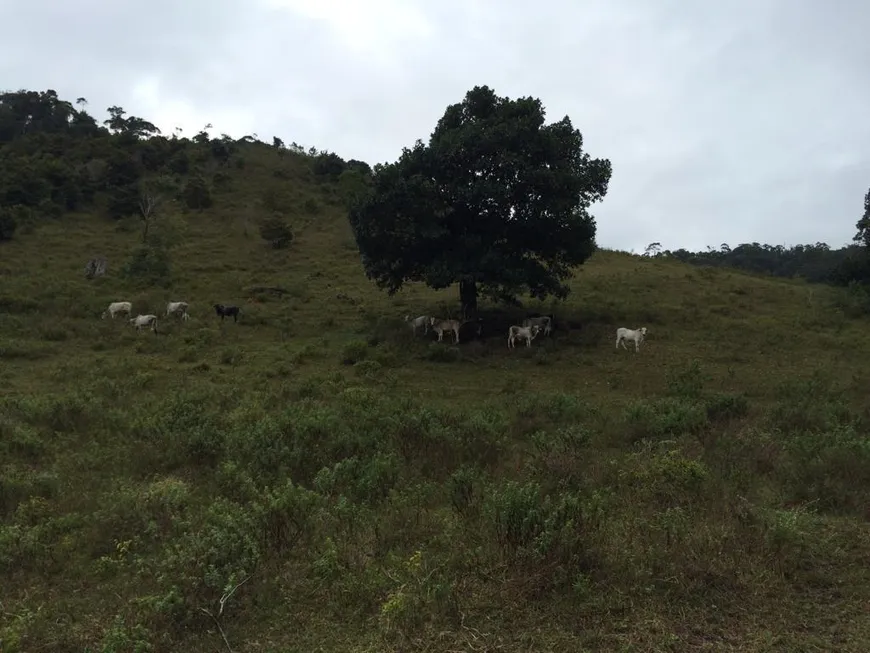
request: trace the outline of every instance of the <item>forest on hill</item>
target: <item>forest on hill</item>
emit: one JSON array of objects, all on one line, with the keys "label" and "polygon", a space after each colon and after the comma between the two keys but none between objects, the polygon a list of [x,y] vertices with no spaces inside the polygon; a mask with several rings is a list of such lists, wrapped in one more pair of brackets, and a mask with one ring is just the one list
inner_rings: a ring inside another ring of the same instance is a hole
[{"label": "forest on hill", "polygon": [[[205,128],[193,137],[182,137],[177,129],[169,138],[157,127],[141,117],[129,116],[123,108],[114,105],[107,110],[109,117],[100,124],[88,111],[85,97],[73,103],[58,97],[55,91],[21,91],[0,93],[0,240],[11,240],[19,229],[26,230],[44,220],[61,219],[66,212],[95,211],[110,220],[136,216],[143,221],[144,242],[159,247],[157,241],[149,242],[144,227],[155,212],[155,202],[175,202],[182,210],[195,211],[211,207],[214,194],[228,183],[227,167],[244,168],[243,147],[260,142],[250,135],[235,139],[225,134],[212,139]],[[315,181],[333,182],[350,199],[372,174],[369,165],[360,161],[347,161],[332,153],[303,148],[294,142],[288,147],[276,136],[270,145],[283,155],[304,159]],[[288,228],[280,216],[265,216],[263,229],[277,243],[286,242]]]}]

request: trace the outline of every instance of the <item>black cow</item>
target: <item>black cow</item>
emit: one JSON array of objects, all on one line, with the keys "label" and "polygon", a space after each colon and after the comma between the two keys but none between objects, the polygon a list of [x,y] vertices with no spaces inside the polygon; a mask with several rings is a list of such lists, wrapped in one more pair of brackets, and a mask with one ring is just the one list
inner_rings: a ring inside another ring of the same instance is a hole
[{"label": "black cow", "polygon": [[237,322],[237,319],[240,313],[239,307],[232,305],[215,304],[214,307],[216,313],[221,319],[222,322],[225,317],[233,317],[234,322]]}]

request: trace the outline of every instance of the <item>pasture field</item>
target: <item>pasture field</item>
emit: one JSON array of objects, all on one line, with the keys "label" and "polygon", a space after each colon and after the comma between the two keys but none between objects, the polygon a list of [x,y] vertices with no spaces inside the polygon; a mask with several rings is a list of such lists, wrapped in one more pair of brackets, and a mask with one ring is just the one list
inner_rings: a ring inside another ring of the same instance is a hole
[{"label": "pasture field", "polygon": [[[556,332],[511,352],[506,329],[525,313],[482,303],[484,338],[455,345],[412,336],[403,315],[456,316],[459,292],[410,286],[391,299],[366,280],[345,215],[326,189],[269,174],[278,158],[265,150],[234,175],[210,211],[162,215],[158,227],[174,237],[167,286],[138,284],[119,273],[139,239],[138,225],[81,213],[36,226],[0,249],[0,651],[227,651],[356,653],[382,651],[836,651],[870,651],[870,358],[863,307],[848,291],[600,250],[577,272],[570,298],[562,303],[526,302],[526,311],[555,314]],[[260,237],[249,207],[259,202],[281,203],[282,188],[296,207],[295,238],[288,250],[270,249]],[[99,319],[108,302],[124,300],[160,316],[159,334],[137,334],[124,319]],[[639,352],[613,349],[618,326],[650,330]],[[161,316],[167,300],[189,301],[191,321],[182,323]],[[86,281],[81,268],[96,253],[110,261],[107,276]],[[236,303],[243,309],[239,323],[217,320],[213,303]]]}]

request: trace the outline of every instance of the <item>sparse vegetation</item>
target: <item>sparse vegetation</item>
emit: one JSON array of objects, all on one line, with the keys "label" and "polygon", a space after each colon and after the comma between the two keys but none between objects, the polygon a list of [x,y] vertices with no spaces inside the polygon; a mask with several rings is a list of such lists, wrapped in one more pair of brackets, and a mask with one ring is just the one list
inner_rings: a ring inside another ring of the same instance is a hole
[{"label": "sparse vegetation", "polygon": [[[484,651],[867,651],[870,592],[870,460],[867,327],[857,308],[867,291],[758,276],[723,268],[697,269],[673,259],[597,250],[583,265],[565,302],[546,302],[519,295],[524,307],[480,303],[484,338],[439,344],[410,332],[404,314],[448,315],[457,293],[411,282],[390,298],[366,278],[347,217],[346,171],[359,175],[358,199],[373,172],[362,164],[279,140],[150,137],[155,127],[113,106],[108,130],[50,93],[3,96],[0,105],[0,193],[4,207],[24,206],[34,213],[0,248],[0,650],[19,651]],[[168,299],[189,301],[191,321],[161,320],[161,334],[136,334],[125,320],[98,319],[110,301],[130,300],[136,313],[161,313]],[[294,210],[293,256],[264,246],[256,227],[276,210],[261,201],[269,195]],[[143,244],[138,200],[149,179],[169,175],[177,182]],[[555,315],[556,332],[509,353],[505,333],[529,311]],[[639,353],[613,348],[614,328],[644,324],[651,330]],[[105,275],[88,280],[80,271],[92,251],[118,262]],[[243,318],[221,322],[211,305],[223,302],[242,306]],[[220,169],[228,181],[210,186],[207,172]],[[162,245],[168,275],[151,254]]]}]

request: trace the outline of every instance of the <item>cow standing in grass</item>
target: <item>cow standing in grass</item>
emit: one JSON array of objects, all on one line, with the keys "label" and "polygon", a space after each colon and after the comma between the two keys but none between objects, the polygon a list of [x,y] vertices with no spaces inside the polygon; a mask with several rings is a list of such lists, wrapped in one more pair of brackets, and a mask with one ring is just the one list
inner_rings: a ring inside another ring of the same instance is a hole
[{"label": "cow standing in grass", "polygon": [[116,314],[121,313],[125,314],[129,317],[132,311],[132,303],[128,301],[123,301],[119,302],[114,302],[110,303],[107,309],[102,313],[101,318],[104,319],[107,317],[114,319]]},{"label": "cow standing in grass", "polygon": [[418,328],[423,328],[424,335],[428,334],[431,318],[428,316],[421,316],[414,318],[407,314],[404,319],[412,329],[415,336]]},{"label": "cow standing in grass", "polygon": [[633,341],[635,345],[636,354],[639,350],[639,346],[645,339],[647,332],[647,327],[642,327],[634,330],[622,327],[619,327],[616,332],[616,345],[617,350],[621,343],[624,350],[628,348],[625,345],[625,341]]},{"label": "cow standing in grass", "polygon": [[165,317],[169,317],[170,315],[174,315],[178,316],[185,321],[190,319],[187,311],[189,307],[189,303],[182,301],[175,302],[168,302],[166,310]]},{"label": "cow standing in grass", "polygon": [[222,322],[225,317],[233,317],[234,323],[237,322],[238,316],[240,315],[240,311],[239,307],[232,305],[215,304],[214,307],[216,313],[221,319]]},{"label": "cow standing in grass", "polygon": [[141,333],[142,328],[150,328],[157,335],[157,316],[152,314],[142,315],[140,313],[137,317],[130,319],[130,324],[136,328],[137,333]]},{"label": "cow standing in grass", "polygon": [[536,317],[531,317],[524,320],[522,325],[523,327],[538,326],[545,336],[550,336],[552,329],[552,316],[538,316]]}]

